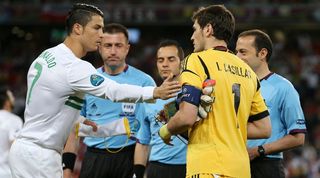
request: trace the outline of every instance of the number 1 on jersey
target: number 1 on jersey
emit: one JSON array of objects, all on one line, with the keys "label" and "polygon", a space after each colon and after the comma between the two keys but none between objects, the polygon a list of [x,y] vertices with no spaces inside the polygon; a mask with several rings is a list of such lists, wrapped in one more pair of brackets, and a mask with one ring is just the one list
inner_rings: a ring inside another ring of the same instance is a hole
[{"label": "number 1 on jersey", "polygon": [[[232,86],[232,93],[234,93],[234,108],[237,116],[239,106],[240,104],[240,84],[238,83],[234,83]],[[236,121],[237,127],[238,128],[239,128],[239,124],[238,120]]]},{"label": "number 1 on jersey", "polygon": [[27,99],[27,104],[29,104],[33,88],[35,84],[39,78],[42,72],[42,65],[37,62],[34,67],[36,69],[37,73],[34,78],[30,87],[30,88]]}]

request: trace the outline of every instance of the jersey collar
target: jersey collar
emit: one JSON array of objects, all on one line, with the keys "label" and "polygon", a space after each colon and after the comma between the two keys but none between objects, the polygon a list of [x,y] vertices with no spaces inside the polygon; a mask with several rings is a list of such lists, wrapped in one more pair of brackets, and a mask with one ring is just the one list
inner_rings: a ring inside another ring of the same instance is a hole
[{"label": "jersey collar", "polygon": [[266,75],[266,76],[261,79],[260,80],[260,81],[265,80],[267,80],[270,76],[274,74],[274,72],[270,72],[270,73]]},{"label": "jersey collar", "polygon": [[213,50],[223,51],[224,52],[228,52],[233,54],[233,52],[226,47],[224,46],[217,46],[213,47]]},{"label": "jersey collar", "polygon": [[[122,72],[126,72],[128,70],[128,66],[127,63],[123,71],[117,74],[112,74],[114,75],[111,74],[107,74],[111,76],[116,76],[122,73]],[[105,72],[104,66],[101,67],[102,73],[106,73]]]}]

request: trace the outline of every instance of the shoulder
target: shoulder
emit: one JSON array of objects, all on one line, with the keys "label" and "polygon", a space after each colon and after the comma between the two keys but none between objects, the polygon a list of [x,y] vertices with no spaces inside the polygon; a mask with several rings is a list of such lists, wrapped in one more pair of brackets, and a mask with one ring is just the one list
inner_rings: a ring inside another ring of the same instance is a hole
[{"label": "shoulder", "polygon": [[154,83],[154,81],[152,77],[148,74],[132,66],[128,65],[129,69],[128,67],[128,71],[130,72],[130,76],[131,75],[139,80],[139,81],[144,82],[149,82]]},{"label": "shoulder", "polygon": [[278,74],[274,73],[275,74],[271,75],[269,80],[267,81],[270,81],[273,85],[277,85],[279,88],[286,89],[294,89],[294,86],[293,85],[289,80],[282,76]]},{"label": "shoulder", "polygon": [[190,67],[194,66],[195,64],[200,62],[199,59],[200,56],[198,55],[202,53],[200,52],[195,52],[197,53],[192,53],[185,57],[183,61],[182,62],[182,69],[184,69],[184,70],[189,68]]},{"label": "shoulder", "polygon": [[88,71],[91,73],[96,73],[97,70],[92,65],[92,64],[88,62],[81,59],[73,59],[75,60],[71,61],[70,65],[66,66],[67,68],[71,68],[72,70],[76,70],[80,72],[80,70],[83,74],[84,73]]}]

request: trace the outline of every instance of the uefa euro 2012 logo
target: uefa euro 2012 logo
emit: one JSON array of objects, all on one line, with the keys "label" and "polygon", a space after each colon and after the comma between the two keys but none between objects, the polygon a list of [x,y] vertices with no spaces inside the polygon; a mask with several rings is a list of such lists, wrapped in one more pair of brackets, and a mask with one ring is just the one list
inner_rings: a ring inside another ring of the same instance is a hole
[{"label": "uefa euro 2012 logo", "polygon": [[139,130],[141,125],[138,119],[134,119],[132,125],[130,137],[130,139],[135,140],[136,140],[136,135]]},{"label": "uefa euro 2012 logo", "polygon": [[99,86],[104,80],[105,79],[101,76],[96,74],[94,74],[90,76],[90,81],[93,86]]}]

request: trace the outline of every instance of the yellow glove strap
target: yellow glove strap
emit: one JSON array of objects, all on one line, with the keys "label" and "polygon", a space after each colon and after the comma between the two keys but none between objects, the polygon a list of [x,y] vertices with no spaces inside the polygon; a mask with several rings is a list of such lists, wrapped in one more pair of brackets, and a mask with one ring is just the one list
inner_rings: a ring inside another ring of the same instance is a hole
[{"label": "yellow glove strap", "polygon": [[167,127],[167,124],[164,125],[160,128],[159,133],[160,137],[165,138],[170,138],[171,137],[171,133],[169,131]]}]

